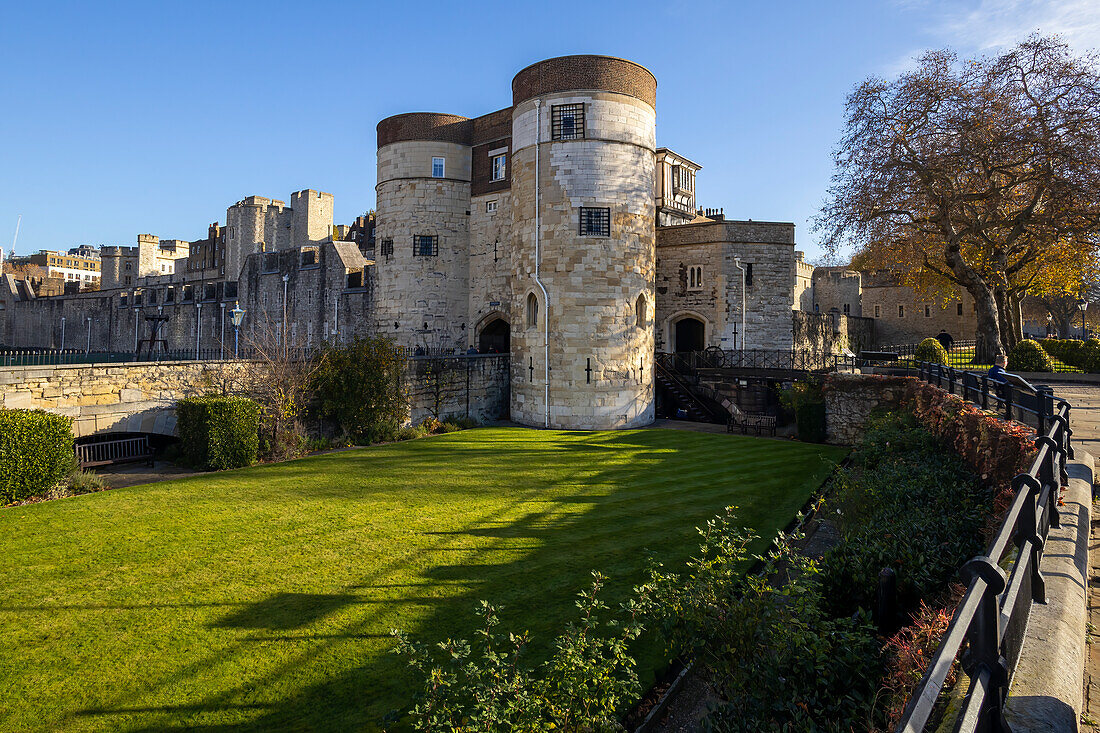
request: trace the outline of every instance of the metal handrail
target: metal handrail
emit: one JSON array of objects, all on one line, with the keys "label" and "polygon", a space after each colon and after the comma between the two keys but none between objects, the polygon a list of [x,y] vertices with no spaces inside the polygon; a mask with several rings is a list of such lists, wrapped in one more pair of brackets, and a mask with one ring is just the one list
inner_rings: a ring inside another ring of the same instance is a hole
[{"label": "metal handrail", "polygon": [[[919,362],[916,368],[921,379],[956,394],[956,387],[962,389],[966,400],[977,403],[969,396],[976,388],[985,408],[991,398],[998,402],[1010,418],[1014,409],[1035,419],[1037,453],[1028,471],[1012,479],[1016,496],[986,554],[972,559],[960,569],[968,587],[932,659],[895,729],[896,733],[918,733],[928,723],[954,662],[958,661],[971,680],[954,731],[1009,731],[1003,712],[1008,689],[1021,649],[1031,604],[1046,601],[1045,581],[1040,569],[1048,529],[1059,526],[1058,491],[1069,481],[1065,465],[1073,456],[1068,402],[1055,398],[1049,387],[1009,383],[1002,397],[989,389],[991,380],[984,375],[967,374],[942,365]],[[1024,406],[1024,394],[1030,391],[1031,406]],[[1006,562],[1014,548],[1017,554]]]}]

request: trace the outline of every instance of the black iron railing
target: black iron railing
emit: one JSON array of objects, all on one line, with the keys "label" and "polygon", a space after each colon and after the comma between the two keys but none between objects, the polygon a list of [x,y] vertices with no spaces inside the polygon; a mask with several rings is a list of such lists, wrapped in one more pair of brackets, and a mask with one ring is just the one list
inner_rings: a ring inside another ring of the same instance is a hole
[{"label": "black iron railing", "polygon": [[699,369],[729,369],[795,373],[820,373],[842,370],[850,370],[857,366],[856,357],[844,354],[830,354],[801,350],[766,350],[760,349],[728,350],[712,347],[702,351],[662,353],[656,355],[658,364],[673,373],[694,375]]},{"label": "black iron railing", "polygon": [[1059,526],[1058,503],[1060,489],[1068,482],[1066,464],[1073,456],[1068,402],[1055,398],[1049,388],[1033,386],[1013,374],[1003,386],[981,375],[971,374],[946,366],[918,361],[914,368],[921,379],[1010,418],[1020,419],[1036,428],[1036,455],[1029,470],[1013,478],[1015,498],[986,554],[972,559],[960,569],[967,588],[931,662],[909,702],[895,731],[902,733],[923,731],[933,714],[951,670],[957,662],[970,680],[953,730],[968,733],[972,731],[1009,731],[1003,713],[1007,692],[1022,646],[1032,603],[1046,601],[1045,583],[1040,568],[1048,529]]}]

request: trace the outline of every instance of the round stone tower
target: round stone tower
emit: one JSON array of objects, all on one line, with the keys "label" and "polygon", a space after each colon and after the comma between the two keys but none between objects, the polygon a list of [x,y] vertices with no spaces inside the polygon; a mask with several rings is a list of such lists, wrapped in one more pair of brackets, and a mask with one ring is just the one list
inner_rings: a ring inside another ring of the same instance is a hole
[{"label": "round stone tower", "polygon": [[468,303],[468,268],[471,161],[471,122],[466,117],[437,113],[409,113],[386,118],[377,124],[378,150],[376,241],[373,292],[374,312],[379,333],[394,337],[401,345],[434,348],[465,347]]},{"label": "round stone tower", "polygon": [[541,61],[520,71],[513,79],[512,195],[513,237],[513,275],[511,418],[521,423],[556,428],[601,429],[643,426],[653,421],[654,295],[655,273],[655,77],[646,69],[630,61],[602,56],[568,56]]}]

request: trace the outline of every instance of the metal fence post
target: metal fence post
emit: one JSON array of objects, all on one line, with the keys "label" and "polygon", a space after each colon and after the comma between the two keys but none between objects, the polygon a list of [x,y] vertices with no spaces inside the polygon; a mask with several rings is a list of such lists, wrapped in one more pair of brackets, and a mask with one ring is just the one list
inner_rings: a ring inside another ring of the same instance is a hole
[{"label": "metal fence post", "polygon": [[1053,388],[1045,386],[1036,386],[1036,402],[1037,434],[1041,436],[1046,435],[1048,428],[1048,420],[1052,414],[1053,394]]},{"label": "metal fence post", "polygon": [[961,573],[968,584],[976,578],[983,580],[986,586],[981,595],[978,608],[966,634],[968,648],[961,661],[968,676],[974,681],[983,670],[989,672],[988,703],[981,712],[977,730],[995,733],[1011,733],[1003,714],[1009,676],[1006,661],[1000,653],[1001,637],[999,623],[1000,612],[998,597],[1007,587],[1007,575],[990,557],[980,556],[972,559],[963,566]]},{"label": "metal fence post", "polygon": [[1045,582],[1039,568],[1045,540],[1040,536],[1037,509],[1037,504],[1041,491],[1041,481],[1026,473],[1013,477],[1012,484],[1016,492],[1027,491],[1028,495],[1017,522],[1014,540],[1021,553],[1025,542],[1031,541],[1031,573],[1032,601],[1046,603]]}]

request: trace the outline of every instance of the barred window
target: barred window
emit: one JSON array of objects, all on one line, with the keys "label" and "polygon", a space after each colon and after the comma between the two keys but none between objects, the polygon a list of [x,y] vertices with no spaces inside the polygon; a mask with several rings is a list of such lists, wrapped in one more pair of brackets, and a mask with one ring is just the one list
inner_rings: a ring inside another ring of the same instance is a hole
[{"label": "barred window", "polygon": [[584,110],[584,104],[579,103],[575,104],[553,105],[551,111],[551,140],[562,140],[581,139],[585,137]]},{"label": "barred window", "polygon": [[385,256],[389,256],[393,255],[393,242],[392,238],[385,238],[381,240],[381,254]]},{"label": "barred window", "polygon": [[596,208],[582,207],[580,210],[580,219],[579,234],[582,236],[595,236],[606,237],[610,236],[610,208]]},{"label": "barred window", "polygon": [[417,235],[413,237],[413,252],[414,256],[436,256],[438,253],[438,236],[434,235]]}]

